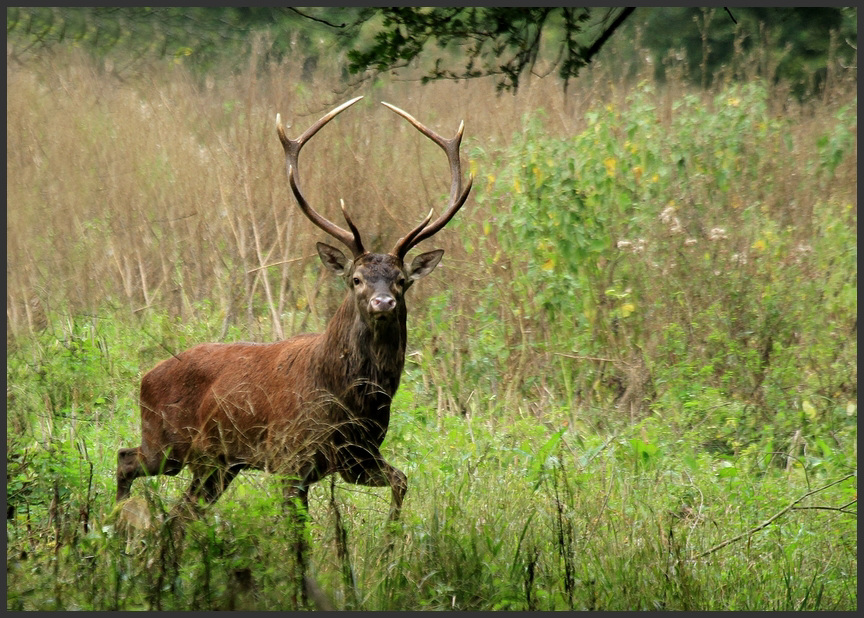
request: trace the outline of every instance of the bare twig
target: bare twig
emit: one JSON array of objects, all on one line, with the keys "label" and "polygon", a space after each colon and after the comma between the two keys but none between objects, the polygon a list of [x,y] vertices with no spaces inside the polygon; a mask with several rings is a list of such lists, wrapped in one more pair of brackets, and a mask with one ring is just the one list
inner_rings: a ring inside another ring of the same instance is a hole
[{"label": "bare twig", "polygon": [[[808,497],[849,479],[855,477],[854,472],[838,480],[833,481],[823,486],[808,492],[804,494],[792,502],[786,507],[758,526],[733,538],[727,540],[696,556],[694,560],[702,559],[724,547],[751,535],[768,526],[776,520],[794,508],[800,502]],[[844,508],[849,504],[839,508]]]},{"label": "bare twig", "polygon": [[835,507],[820,505],[814,506],[796,507],[792,510],[825,510],[843,512],[841,513],[857,515],[857,512],[846,510],[853,505],[857,504],[857,498],[848,503],[839,507]]},{"label": "bare twig", "polygon": [[738,23],[731,12],[728,7],[724,7],[725,10],[733,22],[733,23],[737,25]]},{"label": "bare twig", "polygon": [[280,261],[267,264],[247,270],[247,275],[257,271],[274,266],[292,263],[307,259],[315,256],[313,255],[309,255]]},{"label": "bare twig", "polygon": [[584,51],[582,57],[586,65],[589,64],[594,57],[608,40],[627,18],[635,11],[635,7],[625,7],[615,19],[600,35],[587,50]]},{"label": "bare twig", "polygon": [[301,11],[294,7],[286,7],[291,11],[305,18],[328,26],[334,28],[339,29],[343,29],[347,27],[347,24],[343,22],[340,24],[332,23],[328,21],[305,13]]}]

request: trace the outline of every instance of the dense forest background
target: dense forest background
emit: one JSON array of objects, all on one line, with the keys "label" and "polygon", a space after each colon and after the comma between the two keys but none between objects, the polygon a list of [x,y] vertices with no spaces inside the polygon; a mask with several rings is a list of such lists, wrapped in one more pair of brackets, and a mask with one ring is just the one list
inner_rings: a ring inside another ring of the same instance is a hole
[{"label": "dense forest background", "polygon": [[[43,7],[11,8],[7,9],[7,27],[14,59],[42,52],[58,44],[79,46],[98,59],[108,59],[116,74],[132,73],[160,58],[178,59],[200,75],[215,67],[231,71],[247,70],[252,41],[261,35],[265,42],[254,51],[262,62],[290,60],[303,66],[302,79],[313,80],[322,57],[329,61],[323,71],[332,71],[332,58],[341,59],[341,73],[346,83],[356,82],[356,76],[386,59],[376,37],[389,41],[399,29],[389,13],[396,13],[403,32],[410,30],[411,16],[399,14],[399,10],[346,7],[297,9],[286,7],[156,8],[150,7],[110,7],[66,9]],[[760,47],[766,78],[786,80],[800,97],[812,92],[825,82],[830,61],[851,67],[856,54],[857,12],[854,8],[826,7],[706,9],[695,7],[645,8],[635,11],[611,37],[618,54],[634,71],[638,54],[649,54],[658,78],[664,77],[667,56],[676,55],[691,59],[685,77],[703,87],[710,85],[720,68]],[[539,47],[541,53],[556,49],[572,28],[576,45],[585,45],[597,38],[617,9],[579,9],[578,24],[567,24],[553,8],[548,16],[544,13],[542,38],[550,44]],[[465,8],[440,9],[443,19],[425,48],[443,47],[450,64],[459,65],[466,42],[453,37],[448,21],[464,17]],[[496,26],[484,30],[490,38],[502,32],[532,27],[520,21],[520,12],[534,18],[529,9],[477,9]],[[506,57],[507,50],[498,48],[492,55]],[[504,26],[494,20],[509,20]],[[405,12],[425,10],[406,8]]]},{"label": "dense forest background", "polygon": [[[8,7],[7,12],[7,609],[301,609],[293,542],[276,475],[244,472],[175,547],[162,522],[191,476],[139,478],[128,503],[114,505],[117,449],[139,444],[138,388],[143,374],[172,354],[204,341],[267,341],[322,329],[344,295],[344,286],[325,272],[313,249],[322,234],[299,213],[288,185],[274,120],[278,112],[293,137],[335,105],[361,94],[364,98],[322,130],[302,153],[304,195],[335,222],[342,197],[372,249],[386,248],[430,211],[446,204],[448,171],[441,151],[379,103],[392,102],[446,136],[464,120],[463,167],[475,176],[474,190],[458,216],[419,250],[446,249],[441,266],[409,291],[409,358],[382,452],[410,477],[402,523],[388,552],[384,539],[389,492],[327,479],[310,491],[310,573],[320,593],[314,606],[350,609],[708,609],[857,609],[857,9],[636,9],[598,46],[621,13],[604,9],[518,13],[460,9],[120,8]],[[408,33],[457,19],[490,38],[413,38]]]}]

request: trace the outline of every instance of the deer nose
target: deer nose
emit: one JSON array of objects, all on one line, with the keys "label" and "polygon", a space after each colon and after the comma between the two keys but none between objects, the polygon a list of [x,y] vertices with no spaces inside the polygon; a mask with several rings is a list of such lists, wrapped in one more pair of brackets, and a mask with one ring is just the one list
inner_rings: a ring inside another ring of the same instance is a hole
[{"label": "deer nose", "polygon": [[388,312],[394,309],[396,302],[395,298],[390,295],[381,294],[372,298],[370,302],[371,308],[373,312],[380,313]]}]

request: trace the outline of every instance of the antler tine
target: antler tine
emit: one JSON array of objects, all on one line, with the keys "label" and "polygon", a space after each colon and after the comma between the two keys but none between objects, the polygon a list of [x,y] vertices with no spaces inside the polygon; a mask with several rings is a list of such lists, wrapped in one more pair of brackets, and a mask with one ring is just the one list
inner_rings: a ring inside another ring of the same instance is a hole
[{"label": "antler tine", "polygon": [[277,131],[286,156],[286,168],[290,186],[301,210],[311,222],[347,246],[352,252],[355,258],[365,253],[360,238],[359,232],[350,220],[345,212],[343,203],[343,212],[349,225],[351,232],[345,230],[325,218],[312,208],[302,194],[297,184],[298,168],[298,156],[303,145],[325,125],[337,115],[364,97],[358,96],[334,109],[320,119],[295,140],[290,139],[286,136],[279,113],[276,117]]},{"label": "antler tine", "polygon": [[447,155],[451,174],[451,186],[448,206],[443,214],[431,224],[427,225],[428,219],[398,241],[392,252],[402,259],[411,248],[423,240],[430,237],[443,228],[462,206],[466,200],[473,184],[473,173],[469,178],[467,185],[463,190],[462,185],[461,163],[459,150],[464,129],[464,120],[460,125],[454,137],[450,139],[446,139],[431,130],[417,120],[413,116],[401,109],[386,102],[381,103],[407,120],[422,133],[442,148]]},{"label": "antler tine", "polygon": [[343,215],[354,237],[357,247],[360,255],[366,252],[363,247],[360,239],[360,235],[359,231],[351,219],[345,207],[344,200],[340,199],[340,207]]},{"label": "antler tine", "polygon": [[410,248],[416,244],[414,241],[417,236],[428,224],[432,217],[434,210],[430,210],[430,212],[422,222],[398,241],[394,249],[391,253],[404,260],[405,255]]}]

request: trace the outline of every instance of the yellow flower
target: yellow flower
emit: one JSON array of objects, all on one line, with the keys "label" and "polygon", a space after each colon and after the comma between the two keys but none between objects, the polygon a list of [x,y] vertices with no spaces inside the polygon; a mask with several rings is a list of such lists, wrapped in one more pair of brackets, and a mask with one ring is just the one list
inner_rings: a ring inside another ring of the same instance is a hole
[{"label": "yellow flower", "polygon": [[538,167],[534,165],[533,172],[535,176],[536,182],[538,185],[542,183],[543,179],[543,174],[542,170]]},{"label": "yellow flower", "polygon": [[764,251],[766,248],[766,244],[764,240],[760,239],[756,241],[755,241],[751,247],[753,249],[759,250],[760,251]]},{"label": "yellow flower", "polygon": [[604,160],[604,165],[606,168],[608,177],[611,177],[615,175],[615,172],[617,163],[616,159],[612,157],[609,157]]}]

